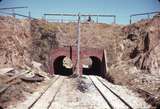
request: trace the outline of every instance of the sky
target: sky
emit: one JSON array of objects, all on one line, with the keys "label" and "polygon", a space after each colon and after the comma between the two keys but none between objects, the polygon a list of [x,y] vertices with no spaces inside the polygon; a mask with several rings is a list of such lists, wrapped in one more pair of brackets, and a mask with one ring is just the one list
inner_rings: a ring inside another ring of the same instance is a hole
[{"label": "sky", "polygon": [[[27,6],[30,8],[28,9],[21,9],[17,10],[17,12],[25,14],[28,14],[28,11],[31,11],[31,15],[34,17],[41,18],[44,13],[71,13],[76,14],[80,12],[82,14],[111,14],[116,15],[116,22],[119,24],[128,24],[129,22],[129,17],[131,14],[149,12],[156,11],[160,11],[160,2],[157,1],[159,0],[2,0],[0,3],[0,8],[8,7],[23,6]],[[145,17],[147,16],[142,16],[142,18]],[[111,20],[111,19],[107,18],[106,20],[107,21],[107,19]]]}]

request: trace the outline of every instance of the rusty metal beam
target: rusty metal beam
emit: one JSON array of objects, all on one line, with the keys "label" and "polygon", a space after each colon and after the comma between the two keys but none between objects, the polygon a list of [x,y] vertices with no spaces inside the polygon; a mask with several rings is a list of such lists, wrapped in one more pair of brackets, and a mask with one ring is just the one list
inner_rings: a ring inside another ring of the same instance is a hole
[{"label": "rusty metal beam", "polygon": [[[103,15],[97,14],[83,14],[80,16],[93,16],[106,17],[117,17],[114,15],[107,15],[103,14],[105,15],[101,14]],[[60,15],[65,16],[78,16],[78,14],[58,14],[54,13],[52,14],[44,14],[44,16],[62,16]]]},{"label": "rusty metal beam", "polygon": [[97,17],[95,16],[102,17],[117,17],[114,15],[100,15],[96,14],[98,15],[94,14],[83,14],[80,16],[93,16]]},{"label": "rusty metal beam", "polygon": [[29,7],[25,6],[23,7],[12,7],[4,8],[0,8],[0,10],[4,10],[17,9],[27,8]]},{"label": "rusty metal beam", "polygon": [[134,14],[130,15],[131,17],[134,16],[144,15],[153,14],[160,13],[160,11],[154,11],[156,12],[152,12],[144,13]]},{"label": "rusty metal beam", "polygon": [[0,13],[4,14],[13,15],[14,14],[14,16],[19,16],[27,18],[36,20],[36,18],[34,18],[29,15],[30,16],[19,14],[20,13],[12,13],[0,11]]},{"label": "rusty metal beam", "polygon": [[44,16],[79,16],[76,14],[58,14],[54,13],[56,14],[52,13],[54,14],[44,14]]}]

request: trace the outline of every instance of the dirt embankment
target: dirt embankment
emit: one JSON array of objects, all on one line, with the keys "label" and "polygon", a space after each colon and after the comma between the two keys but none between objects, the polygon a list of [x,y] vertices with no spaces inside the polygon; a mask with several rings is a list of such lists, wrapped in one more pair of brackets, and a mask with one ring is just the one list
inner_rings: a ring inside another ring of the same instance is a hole
[{"label": "dirt embankment", "polygon": [[56,38],[57,34],[56,35],[57,31],[57,26],[55,24],[51,24],[47,23],[44,21],[39,20],[35,20],[31,22],[31,32],[32,40],[31,51],[32,59],[35,61],[42,63],[44,65],[44,69],[46,72],[47,68],[46,70],[48,64],[47,61],[48,63],[48,58],[49,52],[50,52],[52,48],[57,47],[59,44]]},{"label": "dirt embankment", "polygon": [[31,43],[30,26],[29,22],[26,20],[18,20],[13,18],[7,17],[0,17],[0,68],[13,66],[13,67],[17,66],[18,67],[22,67],[30,62],[30,55],[28,51],[29,46]]},{"label": "dirt embankment", "polygon": [[58,44],[56,41],[55,36],[56,36],[54,27],[51,25],[50,27],[50,24],[45,24],[45,22],[44,21],[36,20],[28,21],[30,20],[20,20],[10,17],[0,17],[0,63],[0,68],[9,67],[21,68],[25,68],[27,66],[31,66],[31,61],[33,61],[33,60],[41,63],[46,66],[47,64],[48,54],[51,49],[52,48],[57,46]]},{"label": "dirt embankment", "polygon": [[122,31],[124,35],[124,39],[119,42],[118,44],[121,48],[119,54],[120,52],[120,61],[114,64],[110,67],[110,74],[116,84],[126,85],[138,92],[144,97],[145,97],[146,101],[150,103],[155,106],[160,106],[160,69],[160,43],[159,45],[160,37],[160,17],[156,16],[153,19],[141,21],[124,27]]}]

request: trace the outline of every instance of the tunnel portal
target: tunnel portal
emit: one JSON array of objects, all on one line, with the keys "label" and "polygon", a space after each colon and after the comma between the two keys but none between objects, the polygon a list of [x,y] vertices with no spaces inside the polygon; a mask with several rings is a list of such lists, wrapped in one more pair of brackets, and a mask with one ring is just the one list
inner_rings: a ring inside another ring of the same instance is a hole
[{"label": "tunnel portal", "polygon": [[101,76],[101,69],[102,63],[100,59],[94,56],[90,56],[89,58],[91,59],[92,63],[91,65],[81,66],[83,67],[82,71],[83,69],[82,74],[87,75],[96,75]]},{"label": "tunnel portal", "polygon": [[[66,76],[68,76],[72,75],[75,71],[75,70],[77,63],[77,48],[75,47],[62,47],[60,48],[56,48],[51,51],[49,55],[48,72],[53,75],[54,74]],[[81,48],[80,55],[80,59],[82,59],[88,57],[92,62],[92,64],[91,65],[87,67],[85,66],[80,62],[80,75],[93,75],[104,76],[107,71],[107,67],[106,66],[107,62],[105,57],[105,53],[104,50],[100,49],[86,48]],[[74,65],[70,68],[65,67],[63,61],[65,57],[69,57],[73,64]]]},{"label": "tunnel portal", "polygon": [[54,70],[54,74],[66,76],[69,76],[73,74],[72,69],[73,68],[69,68],[65,67],[63,61],[66,56],[58,56],[60,57],[56,58],[53,64]]}]

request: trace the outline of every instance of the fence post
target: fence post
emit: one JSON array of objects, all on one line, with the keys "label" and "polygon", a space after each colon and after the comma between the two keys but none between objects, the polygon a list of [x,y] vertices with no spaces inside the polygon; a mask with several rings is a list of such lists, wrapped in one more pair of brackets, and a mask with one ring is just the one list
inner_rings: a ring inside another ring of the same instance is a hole
[{"label": "fence post", "polygon": [[150,18],[150,14],[147,14],[148,18],[149,20]]},{"label": "fence post", "polygon": [[12,9],[12,14],[14,15],[12,15],[15,19],[15,11],[16,10]]},{"label": "fence post", "polygon": [[97,21],[96,21],[98,24],[98,14],[97,17]]},{"label": "fence post", "polygon": [[114,16],[114,24],[116,24],[116,16]]},{"label": "fence post", "polygon": [[63,23],[63,14],[61,14],[61,23]]},{"label": "fence post", "polygon": [[31,12],[30,11],[28,12],[29,20],[31,20]]},{"label": "fence post", "polygon": [[132,16],[130,16],[130,25],[132,22]]}]

